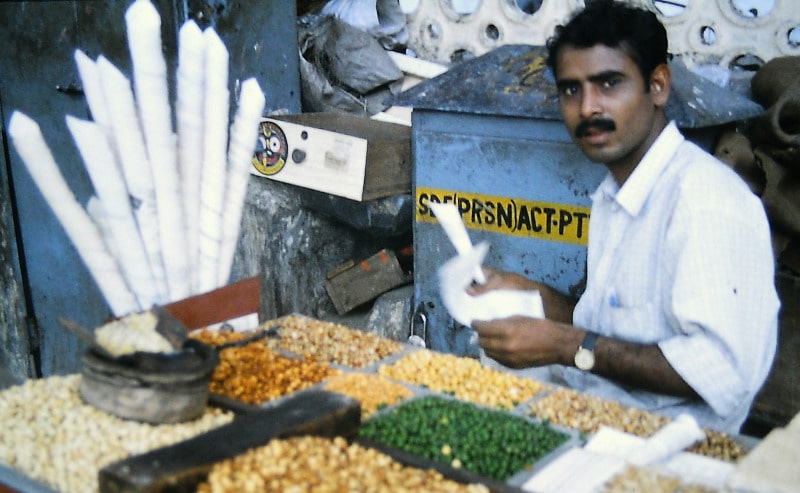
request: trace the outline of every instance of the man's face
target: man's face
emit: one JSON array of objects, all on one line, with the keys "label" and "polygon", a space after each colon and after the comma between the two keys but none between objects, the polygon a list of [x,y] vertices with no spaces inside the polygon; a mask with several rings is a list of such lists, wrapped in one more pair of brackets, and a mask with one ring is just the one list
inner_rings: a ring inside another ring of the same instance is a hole
[{"label": "man's face", "polygon": [[663,126],[659,107],[665,103],[668,92],[668,72],[666,88],[648,81],[651,91],[645,93],[645,82],[635,63],[624,51],[600,45],[585,49],[566,46],[558,52],[556,82],[558,90],[561,113],[571,138],[590,160],[606,164],[612,170],[620,170],[626,178],[635,167]]}]

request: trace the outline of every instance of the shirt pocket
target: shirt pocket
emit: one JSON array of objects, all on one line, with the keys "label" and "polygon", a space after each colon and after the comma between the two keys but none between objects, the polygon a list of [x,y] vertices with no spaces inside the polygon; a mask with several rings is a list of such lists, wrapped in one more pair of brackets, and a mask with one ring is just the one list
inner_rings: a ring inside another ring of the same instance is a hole
[{"label": "shirt pocket", "polygon": [[660,312],[656,304],[651,302],[644,302],[636,305],[620,305],[609,307],[609,328],[612,336],[632,342],[647,344],[657,342],[665,338],[669,333],[666,325],[660,316]]}]

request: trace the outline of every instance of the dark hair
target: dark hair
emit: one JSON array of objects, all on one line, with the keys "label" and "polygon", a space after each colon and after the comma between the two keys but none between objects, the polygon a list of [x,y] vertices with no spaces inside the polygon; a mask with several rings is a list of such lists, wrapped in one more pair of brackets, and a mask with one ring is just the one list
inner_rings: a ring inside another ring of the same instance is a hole
[{"label": "dark hair", "polygon": [[653,70],[659,65],[667,62],[669,57],[666,30],[653,12],[639,7],[612,0],[587,0],[585,8],[574,16],[565,26],[557,28],[556,32],[547,42],[547,65],[555,75],[558,52],[566,45],[578,48],[590,48],[598,44],[623,50],[633,59],[644,79],[646,90],[649,86],[648,81]]}]

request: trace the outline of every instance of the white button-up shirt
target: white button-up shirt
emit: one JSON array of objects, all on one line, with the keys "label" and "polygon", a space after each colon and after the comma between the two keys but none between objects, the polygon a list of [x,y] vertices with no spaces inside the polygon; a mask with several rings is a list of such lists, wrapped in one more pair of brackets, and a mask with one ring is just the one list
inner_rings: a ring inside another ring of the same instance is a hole
[{"label": "white button-up shirt", "polygon": [[602,335],[645,344],[657,344],[673,368],[701,397],[703,402],[657,394],[630,388],[575,368],[551,367],[552,379],[582,391],[671,416],[688,411],[704,426],[737,433],[770,369],[775,354],[779,303],[774,284],[774,261],[768,222],[761,202],[732,170],[684,138],[672,122],[661,134],[623,186],[619,188],[610,173],[594,193],[588,239],[587,286],[573,314],[574,324]]}]

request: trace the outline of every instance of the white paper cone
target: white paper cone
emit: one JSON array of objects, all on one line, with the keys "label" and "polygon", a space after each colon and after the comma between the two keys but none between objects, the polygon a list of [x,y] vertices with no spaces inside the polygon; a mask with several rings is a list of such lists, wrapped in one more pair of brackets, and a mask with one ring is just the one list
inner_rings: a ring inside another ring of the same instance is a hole
[{"label": "white paper cone", "polygon": [[229,116],[228,67],[228,52],[221,40],[214,30],[210,28],[203,32],[206,49],[203,168],[202,166],[200,227],[199,287],[202,293],[219,287],[218,278],[223,206],[226,183],[225,177],[227,162],[227,124]]},{"label": "white paper cone", "polygon": [[171,300],[186,298],[190,293],[186,241],[186,231],[177,166],[177,157],[168,88],[166,63],[162,53],[161,30],[161,19],[156,9],[149,0],[136,0],[127,10],[125,16],[129,46],[133,67],[136,101],[148,155],[152,169],[156,198],[162,254]]},{"label": "white paper cone", "polygon": [[221,287],[228,282],[240,231],[242,211],[250,174],[251,163],[258,135],[258,127],[265,104],[265,97],[256,79],[250,78],[243,83],[236,117],[231,127],[228,158],[227,188],[225,196],[218,283]]},{"label": "white paper cone", "polygon": [[[458,209],[452,204],[445,204],[430,202],[429,206],[447,235],[459,255],[464,255],[472,250],[472,243],[469,236]],[[479,265],[473,273],[473,280],[480,284],[485,283],[485,277]]]},{"label": "white paper cone", "polygon": [[83,89],[93,120],[104,128],[106,132],[110,133],[110,118],[103,93],[100,77],[95,62],[80,50],[75,50],[74,54],[74,58],[80,76]]},{"label": "white paper cone", "polygon": [[91,220],[97,227],[104,244],[110,253],[115,259],[119,258],[119,253],[105,212],[102,204],[97,196],[91,196],[87,202],[85,208],[86,212]]},{"label": "white paper cone", "polygon": [[[178,134],[178,168],[182,186],[183,209],[185,217],[186,229],[187,258],[190,266],[196,266],[198,262],[201,172],[203,160],[203,142],[205,46],[202,32],[195,22],[189,20],[181,28],[179,35],[179,59],[176,78],[177,90],[176,115]],[[190,287],[193,294],[199,294],[198,268],[190,269],[189,276]]]},{"label": "white paper cone", "polygon": [[631,451],[628,456],[628,461],[641,466],[660,462],[700,441],[706,436],[704,432],[693,417],[687,414],[681,414],[646,440],[638,447]]},{"label": "white paper cone", "polygon": [[148,309],[160,302],[155,282],[139,232],[131,209],[125,182],[114,160],[114,155],[105,138],[105,133],[97,124],[67,116],[67,124],[81,154],[97,195],[103,206],[108,226],[113,236],[114,252],[128,285],[132,288],[141,306]]},{"label": "white paper cone", "polygon": [[443,264],[438,270],[440,293],[443,303],[454,320],[466,326],[471,326],[474,320],[488,321],[505,318],[517,315],[534,318],[544,318],[543,303],[539,291],[502,289],[492,290],[477,296],[471,296],[466,291],[473,278],[474,270],[479,267],[489,248],[488,242],[481,242],[464,254],[457,255]]},{"label": "white paper cone", "polygon": [[153,183],[151,167],[141,131],[130,81],[109,61],[102,56],[97,59],[97,66],[111,121],[113,138],[117,149],[124,178],[132,201],[138,227],[148,258],[160,297],[164,302],[169,301],[167,282],[162,255],[155,191]]},{"label": "white paper cone", "polygon": [[134,295],[126,283],[114,258],[104,244],[98,229],[78,202],[65,181],[42,135],[38,124],[22,113],[15,111],[10,120],[8,130],[13,143],[37,186],[67,234],[98,286],[110,308],[115,316],[123,316],[141,309]]}]

